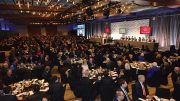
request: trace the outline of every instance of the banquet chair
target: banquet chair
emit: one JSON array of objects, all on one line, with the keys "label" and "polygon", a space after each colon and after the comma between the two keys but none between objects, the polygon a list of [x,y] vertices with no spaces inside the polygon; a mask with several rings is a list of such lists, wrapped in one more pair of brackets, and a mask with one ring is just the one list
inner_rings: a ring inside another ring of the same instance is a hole
[{"label": "banquet chair", "polygon": [[161,98],[170,99],[170,89],[157,87],[156,90],[156,94],[155,92],[156,96],[157,96]]}]

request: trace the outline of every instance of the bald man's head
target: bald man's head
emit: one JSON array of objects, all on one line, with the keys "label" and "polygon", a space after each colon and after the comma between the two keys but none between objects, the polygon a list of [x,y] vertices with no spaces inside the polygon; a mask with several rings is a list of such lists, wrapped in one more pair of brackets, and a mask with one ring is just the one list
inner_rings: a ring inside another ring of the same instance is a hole
[{"label": "bald man's head", "polygon": [[174,70],[177,74],[178,73],[180,72],[180,68],[179,67],[175,67]]},{"label": "bald man's head", "polygon": [[138,80],[141,82],[145,82],[145,76],[143,75],[138,75]]}]

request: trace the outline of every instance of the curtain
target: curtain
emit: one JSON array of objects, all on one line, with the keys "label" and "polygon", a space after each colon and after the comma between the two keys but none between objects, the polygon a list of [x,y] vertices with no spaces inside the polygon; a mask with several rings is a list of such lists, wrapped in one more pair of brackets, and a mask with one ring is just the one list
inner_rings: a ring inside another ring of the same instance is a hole
[{"label": "curtain", "polygon": [[109,28],[110,24],[109,22],[100,21],[98,22],[90,22],[86,23],[86,37],[89,38],[95,35],[95,36],[98,35],[98,36],[103,34],[104,33],[104,29],[107,25]]},{"label": "curtain", "polygon": [[176,45],[174,46],[179,47],[180,39],[180,15],[178,14],[174,15],[168,15],[156,17],[155,19],[151,21],[152,31],[152,36],[154,36],[156,40],[159,44],[160,47],[169,47],[171,45]]}]

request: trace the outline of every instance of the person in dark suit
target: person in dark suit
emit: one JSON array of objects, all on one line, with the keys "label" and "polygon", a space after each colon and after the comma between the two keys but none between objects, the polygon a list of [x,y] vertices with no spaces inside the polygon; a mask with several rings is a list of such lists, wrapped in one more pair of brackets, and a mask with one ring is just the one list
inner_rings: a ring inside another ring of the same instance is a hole
[{"label": "person in dark suit", "polygon": [[0,101],[18,101],[15,95],[0,95]]},{"label": "person in dark suit", "polygon": [[124,101],[124,96],[125,96],[122,90],[118,90],[116,91],[116,95],[113,100],[114,101]]},{"label": "person in dark suit", "polygon": [[120,88],[117,90],[120,91],[121,89],[122,93],[123,91],[124,97],[123,101],[131,101],[130,96],[129,98],[128,94],[127,90],[126,90],[128,86],[127,82],[123,79],[121,79],[119,80]]},{"label": "person in dark suit", "polygon": [[55,76],[53,77],[52,78],[52,82],[49,87],[49,93],[51,97],[51,100],[54,101],[64,101],[64,90],[66,89],[64,89],[62,84],[61,84],[56,76]]},{"label": "person in dark suit", "polygon": [[15,75],[14,77],[13,73],[11,69],[8,69],[6,75],[3,79],[4,84],[8,86],[9,85],[15,82],[16,80]]},{"label": "person in dark suit", "polygon": [[88,77],[89,73],[89,71],[86,71],[84,74],[84,75],[81,80],[80,83],[80,88],[81,86],[80,91],[80,93],[82,97],[82,101],[92,101],[93,97],[92,96],[93,89],[92,85],[93,85],[91,81]]},{"label": "person in dark suit", "polygon": [[15,95],[11,95],[10,93],[11,89],[9,86],[5,87],[3,87],[3,84],[1,80],[0,82],[0,101],[18,101]]},{"label": "person in dark suit", "polygon": [[172,77],[173,86],[174,86],[176,82],[179,75],[180,75],[179,71],[180,73],[180,68],[179,67],[175,67],[173,73],[172,71],[171,79]]},{"label": "person in dark suit", "polygon": [[89,68],[92,69],[96,66],[95,65],[94,58],[92,57],[90,57],[87,63]]},{"label": "person in dark suit", "polygon": [[101,81],[100,86],[100,95],[101,101],[112,101],[114,97],[115,92],[114,88],[113,84],[114,86],[113,80],[108,76],[108,72],[105,72],[104,76]]},{"label": "person in dark suit", "polygon": [[39,92],[40,88],[40,86],[38,85],[33,85],[33,90],[34,94],[28,97],[27,97],[26,101],[41,101],[43,94],[44,93]]},{"label": "person in dark suit", "polygon": [[175,100],[176,101],[180,101],[180,96],[179,98],[180,90],[180,76],[178,76],[176,81],[174,85],[174,88],[173,97]]},{"label": "person in dark suit", "polygon": [[147,88],[147,84],[145,82],[145,76],[143,75],[138,75],[138,80],[135,84],[135,88],[134,91],[135,92],[134,96],[134,100],[137,101],[139,97],[140,98],[144,98],[144,99],[149,97],[149,92]]}]

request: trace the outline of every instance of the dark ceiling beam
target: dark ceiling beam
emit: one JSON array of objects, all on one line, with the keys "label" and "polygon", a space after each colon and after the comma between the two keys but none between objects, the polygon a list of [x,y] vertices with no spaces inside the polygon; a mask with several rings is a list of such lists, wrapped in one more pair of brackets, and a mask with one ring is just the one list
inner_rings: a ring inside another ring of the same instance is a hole
[{"label": "dark ceiling beam", "polygon": [[46,23],[50,21],[49,19],[43,19],[39,18],[33,19],[19,19],[6,17],[6,18],[3,19],[10,21],[11,22],[21,22],[25,24],[33,22],[42,22]]},{"label": "dark ceiling beam", "polygon": [[7,4],[5,1],[6,0],[1,0],[5,3],[4,4],[8,5]]},{"label": "dark ceiling beam", "polygon": [[18,18],[16,19],[26,18],[30,19],[35,18],[39,18],[46,19],[50,19],[52,17],[42,17],[38,15],[24,14],[0,14],[0,16],[11,18]]},{"label": "dark ceiling beam", "polygon": [[[58,10],[47,10],[46,7],[42,7],[34,6],[28,9],[26,6],[22,6],[21,9],[23,11],[33,11],[46,12],[61,12],[65,10],[65,8],[62,8]],[[0,10],[4,10],[2,11],[6,10],[19,11],[19,9],[18,5],[13,5],[9,6],[0,4]]]}]

